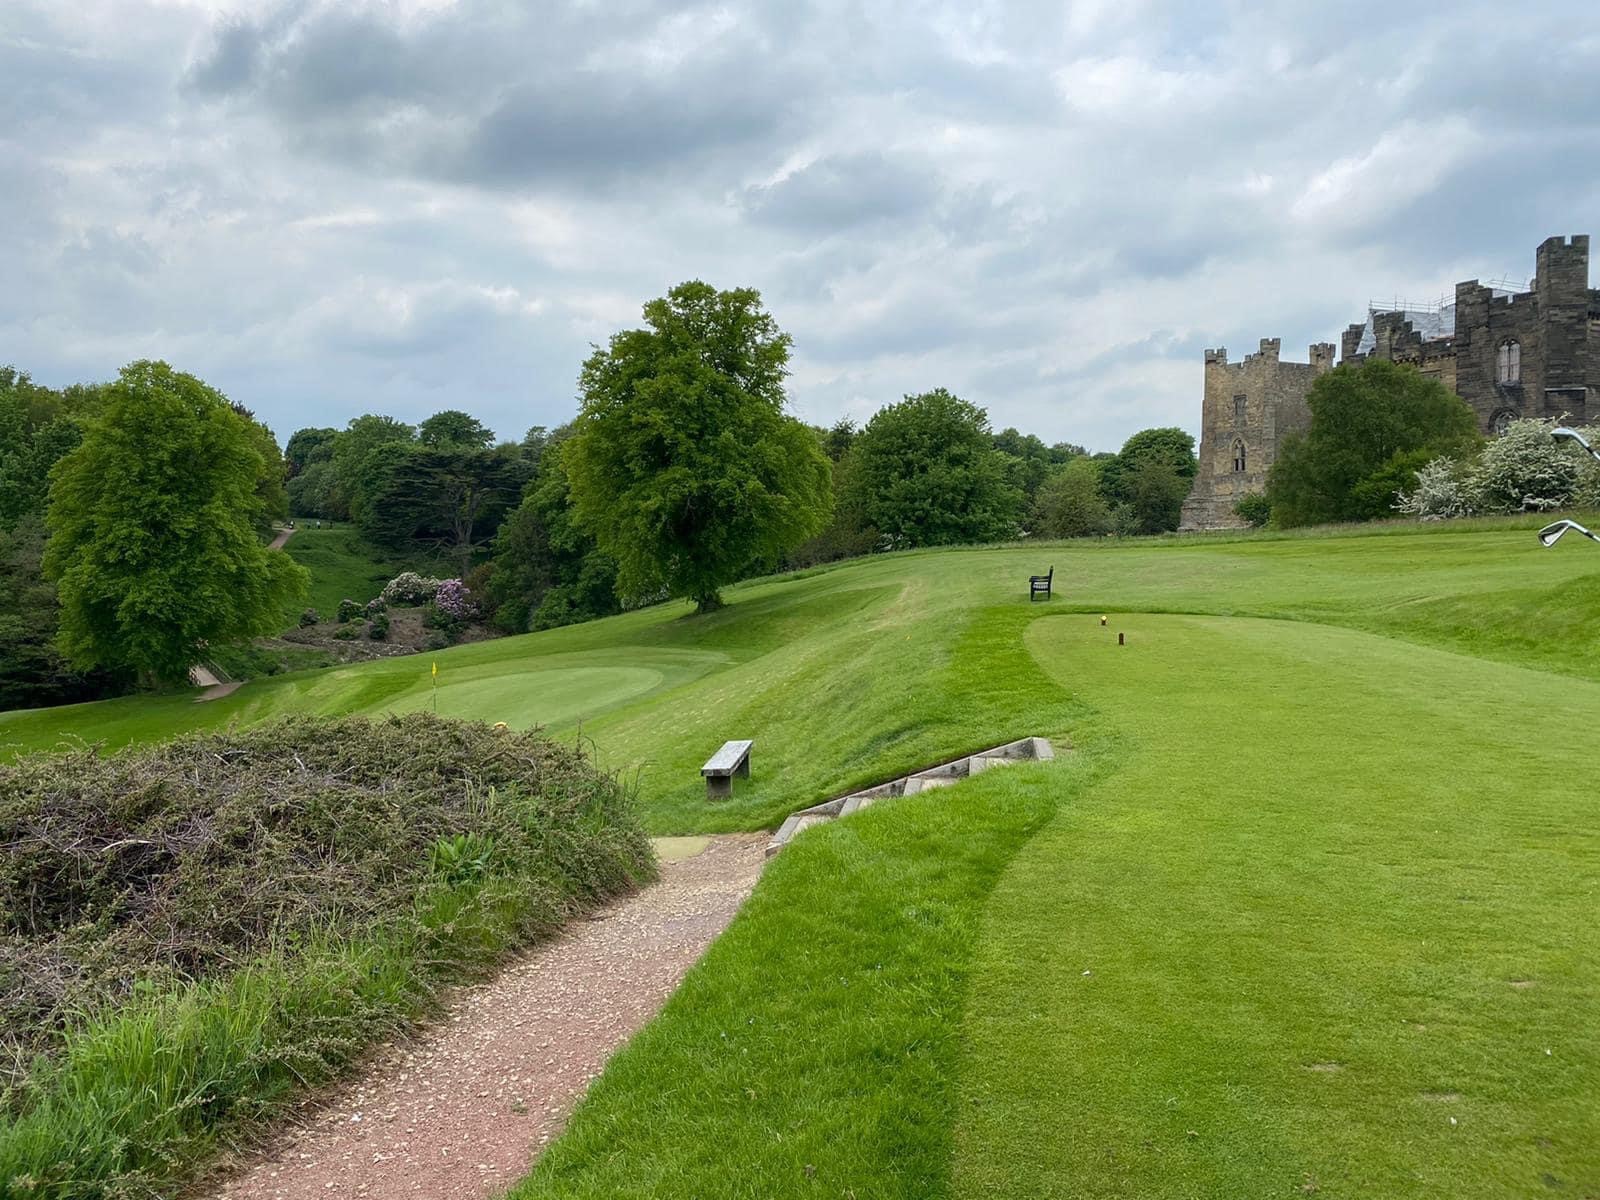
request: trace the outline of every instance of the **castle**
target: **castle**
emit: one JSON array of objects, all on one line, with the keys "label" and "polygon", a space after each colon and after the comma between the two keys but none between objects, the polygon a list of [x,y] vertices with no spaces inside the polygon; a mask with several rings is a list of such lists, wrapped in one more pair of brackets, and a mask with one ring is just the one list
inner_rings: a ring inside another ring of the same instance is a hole
[{"label": "castle", "polygon": [[[1341,339],[1340,366],[1374,357],[1412,365],[1451,388],[1472,407],[1485,433],[1499,433],[1514,417],[1568,417],[1578,425],[1600,416],[1600,290],[1588,288],[1588,235],[1548,238],[1536,251],[1536,276],[1526,291],[1510,291],[1470,281],[1457,284],[1453,304],[1370,312],[1365,323],[1349,325]],[[1199,469],[1179,527],[1184,530],[1235,528],[1245,524],[1232,510],[1239,497],[1262,489],[1283,436],[1310,427],[1307,394],[1315,378],[1333,368],[1335,347],[1329,342],[1311,345],[1307,363],[1281,361],[1279,339],[1261,339],[1259,351],[1231,364],[1225,349],[1206,350]],[[1586,409],[1592,392],[1598,408],[1594,415]]]}]

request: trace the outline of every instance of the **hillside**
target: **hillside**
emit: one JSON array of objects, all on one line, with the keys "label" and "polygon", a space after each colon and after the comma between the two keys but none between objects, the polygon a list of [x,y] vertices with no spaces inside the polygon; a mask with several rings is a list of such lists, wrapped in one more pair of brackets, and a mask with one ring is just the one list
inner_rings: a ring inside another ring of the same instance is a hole
[{"label": "hillside", "polygon": [[[792,808],[969,750],[1032,733],[1075,748],[1060,763],[987,774],[952,791],[889,803],[797,839],[655,1024],[618,1056],[520,1194],[535,1196],[814,1195],[1192,1195],[1511,1196],[1600,1187],[1600,1054],[1588,1033],[1600,1019],[1600,958],[1589,930],[1600,889],[1600,832],[1581,732],[1600,722],[1600,561],[1583,546],[1541,550],[1525,522],[1315,536],[959,550],[890,556],[731,589],[726,611],[691,619],[675,604],[569,629],[441,651],[436,697],[425,657],[260,681],[211,706],[163,697],[0,716],[0,741],[41,747],[68,735],[120,742],[279,714],[437,710],[590,739],[605,765],[637,769],[646,822],[658,833],[769,827]],[[754,773],[727,802],[707,803],[697,766],[729,737],[755,738]],[[1057,599],[1029,605],[1026,576],[1055,565]]]}]

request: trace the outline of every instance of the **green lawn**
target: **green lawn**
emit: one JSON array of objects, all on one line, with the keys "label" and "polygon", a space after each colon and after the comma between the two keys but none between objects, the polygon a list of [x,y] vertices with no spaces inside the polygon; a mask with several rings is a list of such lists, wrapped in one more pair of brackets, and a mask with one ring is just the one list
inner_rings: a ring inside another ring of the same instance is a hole
[{"label": "green lawn", "polygon": [[[526,1188],[536,1196],[1511,1196],[1600,1194],[1600,942],[1600,825],[1581,735],[1600,723],[1600,563],[1588,545],[1541,550],[1527,521],[1312,536],[995,548],[890,555],[728,590],[729,608],[704,618],[672,604],[590,624],[405,659],[257,681],[214,705],[171,696],[0,716],[0,742],[27,749],[79,736],[112,744],[288,711],[373,712],[421,707],[591,739],[605,765],[637,772],[647,824],[670,835],[773,826],[788,810],[963,752],[1031,733],[1077,747],[1067,760],[876,808],[798,839],[662,1016],[608,1070]],[[754,774],[727,803],[707,804],[697,766],[730,737],[755,737]],[[1057,599],[1029,605],[1025,577],[1055,565]]]},{"label": "green lawn", "polygon": [[[325,620],[333,619],[341,599],[350,598],[364,604],[377,596],[388,581],[404,570],[416,570],[426,574],[454,574],[454,570],[429,557],[405,558],[384,552],[367,543],[352,525],[316,529],[312,520],[300,517],[297,521],[297,530],[285,545],[285,550],[294,560],[307,568],[312,576],[307,606],[316,609]],[[291,623],[300,616],[298,611],[291,615]]]}]

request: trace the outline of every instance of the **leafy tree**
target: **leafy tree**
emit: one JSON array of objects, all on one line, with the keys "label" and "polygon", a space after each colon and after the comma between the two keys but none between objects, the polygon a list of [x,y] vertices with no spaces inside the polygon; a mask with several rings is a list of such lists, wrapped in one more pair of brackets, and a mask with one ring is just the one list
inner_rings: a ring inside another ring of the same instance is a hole
[{"label": "leafy tree", "polygon": [[1359,364],[1341,366],[1317,378],[1307,397],[1312,419],[1308,432],[1284,438],[1268,477],[1267,492],[1276,524],[1286,527],[1325,522],[1366,520],[1392,512],[1397,493],[1415,486],[1416,469],[1437,455],[1471,455],[1481,443],[1471,409],[1440,382],[1425,377],[1412,366],[1371,359]]},{"label": "leafy tree", "polygon": [[841,418],[823,434],[824,448],[830,460],[836,463],[842,460],[850,449],[858,432],[854,421],[848,418]]},{"label": "leafy tree", "polygon": [[39,514],[44,508],[50,471],[54,464],[81,441],[83,424],[99,407],[99,389],[79,384],[60,392],[33,383],[29,376],[9,367],[0,367],[0,529],[6,528],[28,514]]},{"label": "leafy tree", "polygon": [[985,411],[941,389],[908,397],[877,412],[858,436],[854,450],[857,460],[852,485],[865,520],[898,547],[983,542],[1014,535],[1022,496],[1008,480],[1005,455],[994,449]]},{"label": "leafy tree", "polygon": [[1134,499],[1134,478],[1141,466],[1151,462],[1168,466],[1180,479],[1193,480],[1198,464],[1193,436],[1176,427],[1162,427],[1142,430],[1129,437],[1118,454],[1104,462],[1101,473],[1102,493],[1110,503],[1127,504]]},{"label": "leafy tree", "polygon": [[1179,524],[1182,506],[1191,486],[1191,479],[1184,476],[1167,458],[1151,455],[1138,462],[1131,472],[1125,470],[1122,477],[1122,486],[1128,497],[1124,508],[1129,517],[1133,531],[1140,534],[1155,534],[1175,530]]},{"label": "leafy tree", "polygon": [[444,410],[424,420],[417,429],[418,440],[425,446],[452,446],[483,450],[494,442],[494,433],[475,418],[460,410]]},{"label": "leafy tree", "polygon": [[332,458],[333,446],[339,431],[330,427],[317,428],[302,428],[291,435],[283,454],[290,480],[297,477],[315,463],[328,461]]},{"label": "leafy tree", "polygon": [[754,289],[721,291],[695,280],[644,306],[645,328],[619,333],[585,362],[580,380],[582,407],[563,455],[578,520],[618,563],[618,583],[625,597],[641,597],[660,592],[693,598],[702,613],[720,606],[719,589],[756,563],[772,562],[816,532],[826,521],[830,497],[828,463],[809,427],[784,413],[784,384],[791,341],[764,310]]},{"label": "leafy tree", "polygon": [[793,569],[869,554],[879,547],[882,537],[866,518],[861,506],[861,489],[853,482],[859,467],[859,456],[850,449],[832,466],[834,503],[831,520],[817,535],[796,547],[785,556],[783,566]]},{"label": "leafy tree", "polygon": [[44,559],[45,575],[57,584],[62,613],[59,646],[75,667],[135,672],[147,680],[180,681],[207,646],[275,631],[288,608],[303,602],[309,575],[286,555],[266,550],[256,531],[263,507],[259,489],[262,474],[275,468],[264,462],[249,422],[237,415],[219,392],[163,363],[143,361],[127,366],[106,390],[106,409],[54,471],[47,522],[51,535]]},{"label": "leafy tree", "polygon": [[1240,497],[1233,507],[1233,511],[1251,526],[1257,528],[1266,526],[1271,518],[1271,504],[1263,492],[1250,492]]},{"label": "leafy tree", "polygon": [[0,530],[0,711],[98,699],[124,691],[127,681],[105,671],[79,672],[72,669],[54,645],[59,625],[59,607],[55,588],[43,575],[42,564],[46,535],[41,516],[29,513],[8,530]]},{"label": "leafy tree", "polygon": [[1099,493],[1099,466],[1084,456],[1056,469],[1039,489],[1034,507],[1032,531],[1039,536],[1065,538],[1099,536],[1113,529],[1112,512]]},{"label": "leafy tree", "polygon": [[518,507],[501,527],[495,541],[494,571],[488,586],[497,605],[496,622],[509,632],[517,633],[558,626],[608,615],[621,611],[616,592],[617,565],[614,559],[599,550],[594,539],[576,523],[571,505],[569,480],[562,460],[559,439],[565,435],[559,429],[543,455],[540,474]]},{"label": "leafy tree", "polygon": [[371,500],[357,523],[366,537],[377,543],[402,550],[410,542],[427,541],[448,549],[456,559],[459,575],[466,576],[474,553],[492,534],[530,476],[526,462],[515,447],[485,449],[456,443],[407,445],[390,444],[377,450],[376,455],[387,455],[373,483]]},{"label": "leafy tree", "polygon": [[411,426],[388,416],[373,414],[364,414],[351,420],[334,441],[333,461],[339,485],[339,494],[345,502],[348,517],[359,520],[364,515],[374,494],[385,483],[385,472],[398,458],[401,451],[416,442],[415,432]]},{"label": "leafy tree", "polygon": [[339,480],[332,461],[313,461],[287,482],[286,492],[290,510],[294,515],[331,520],[348,519],[348,508],[339,489]]}]

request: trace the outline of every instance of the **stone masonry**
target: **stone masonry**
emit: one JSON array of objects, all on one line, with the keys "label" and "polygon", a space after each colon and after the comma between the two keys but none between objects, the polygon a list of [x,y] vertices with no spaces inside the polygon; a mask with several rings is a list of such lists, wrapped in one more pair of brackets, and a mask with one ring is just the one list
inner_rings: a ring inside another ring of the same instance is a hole
[{"label": "stone masonry", "polygon": [[1280,339],[1262,339],[1258,353],[1247,355],[1241,363],[1229,363],[1226,348],[1206,350],[1201,440],[1196,481],[1182,512],[1180,529],[1191,530],[1233,528],[1246,524],[1232,510],[1240,496],[1264,489],[1267,469],[1274,461],[1281,436],[1308,428],[1310,417],[1305,398],[1315,378],[1333,368],[1335,347],[1328,342],[1310,346],[1308,363],[1285,362],[1280,359]]},{"label": "stone masonry", "polygon": [[[1536,275],[1527,292],[1503,291],[1472,280],[1457,284],[1453,303],[1422,310],[1370,311],[1366,322],[1349,326],[1341,337],[1340,366],[1375,358],[1410,364],[1454,390],[1472,407],[1485,433],[1496,433],[1516,417],[1566,417],[1581,425],[1600,418],[1587,408],[1592,399],[1600,411],[1600,290],[1588,288],[1588,236],[1548,238],[1536,251]],[[1260,352],[1235,365],[1227,362],[1226,350],[1206,350],[1200,466],[1179,527],[1185,530],[1236,528],[1245,524],[1232,510],[1240,495],[1261,491],[1283,435],[1310,426],[1306,397],[1314,378],[1332,368],[1334,346],[1322,342],[1311,347],[1309,363],[1281,363],[1278,339],[1262,339]]]}]

